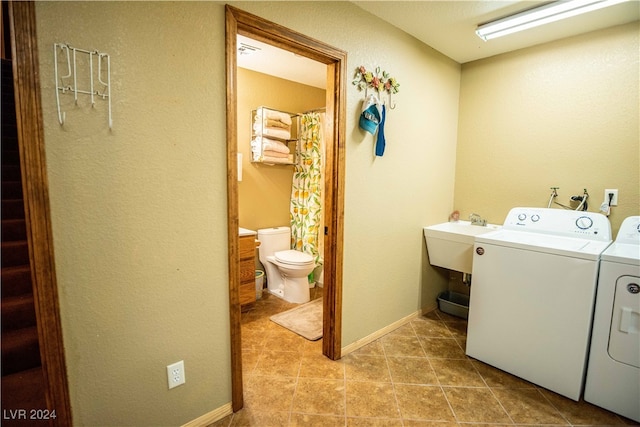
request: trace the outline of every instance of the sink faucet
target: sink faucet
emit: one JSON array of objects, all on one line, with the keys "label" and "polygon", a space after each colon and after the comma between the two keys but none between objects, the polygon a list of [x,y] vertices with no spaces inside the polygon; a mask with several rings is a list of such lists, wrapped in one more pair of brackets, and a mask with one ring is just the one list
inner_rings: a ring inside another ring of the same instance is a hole
[{"label": "sink faucet", "polygon": [[487,222],[486,219],[482,219],[482,218],[479,214],[473,213],[469,216],[469,217],[471,224],[471,225],[486,226]]}]

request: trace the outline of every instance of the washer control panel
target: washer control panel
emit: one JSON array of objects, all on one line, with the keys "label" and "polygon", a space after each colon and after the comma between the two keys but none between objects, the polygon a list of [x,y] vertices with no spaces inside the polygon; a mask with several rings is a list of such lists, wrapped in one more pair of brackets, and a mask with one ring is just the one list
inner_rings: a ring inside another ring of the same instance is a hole
[{"label": "washer control panel", "polygon": [[611,226],[607,217],[602,214],[582,211],[564,210],[559,209],[518,207],[511,209],[502,228],[508,229],[567,236],[602,241],[611,241]]}]

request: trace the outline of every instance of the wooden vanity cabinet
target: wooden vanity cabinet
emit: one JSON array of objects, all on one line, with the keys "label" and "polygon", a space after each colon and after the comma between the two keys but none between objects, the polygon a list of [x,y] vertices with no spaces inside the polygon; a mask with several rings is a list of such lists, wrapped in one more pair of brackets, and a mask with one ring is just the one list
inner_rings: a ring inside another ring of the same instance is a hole
[{"label": "wooden vanity cabinet", "polygon": [[240,264],[239,266],[240,276],[239,297],[242,311],[248,310],[255,303],[256,299],[255,274],[255,260],[256,240],[254,235],[247,236],[240,236],[239,241],[239,252]]}]

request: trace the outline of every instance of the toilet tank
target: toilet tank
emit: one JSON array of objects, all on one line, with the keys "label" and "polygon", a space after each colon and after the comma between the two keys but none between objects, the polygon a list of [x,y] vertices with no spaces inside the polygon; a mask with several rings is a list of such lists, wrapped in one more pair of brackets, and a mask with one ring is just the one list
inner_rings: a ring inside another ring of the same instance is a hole
[{"label": "toilet tank", "polygon": [[279,227],[275,227],[257,230],[257,235],[260,242],[259,251],[259,259],[264,264],[267,256],[272,256],[275,252],[285,250],[291,249],[291,240],[290,227],[286,226]]}]

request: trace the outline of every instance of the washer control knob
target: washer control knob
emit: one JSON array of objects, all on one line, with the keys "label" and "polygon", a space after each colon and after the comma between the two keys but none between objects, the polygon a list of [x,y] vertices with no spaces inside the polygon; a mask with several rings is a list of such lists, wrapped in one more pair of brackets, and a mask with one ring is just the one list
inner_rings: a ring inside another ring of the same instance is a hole
[{"label": "washer control knob", "polygon": [[531,220],[534,222],[538,222],[540,220],[540,216],[536,214],[534,214],[533,216],[532,214]]},{"label": "washer control knob", "polygon": [[522,213],[518,215],[518,220],[523,221],[527,218],[527,215],[523,213]]},{"label": "washer control knob", "polygon": [[579,228],[583,230],[589,229],[593,224],[593,220],[590,218],[586,216],[580,216],[576,221],[576,226]]}]

